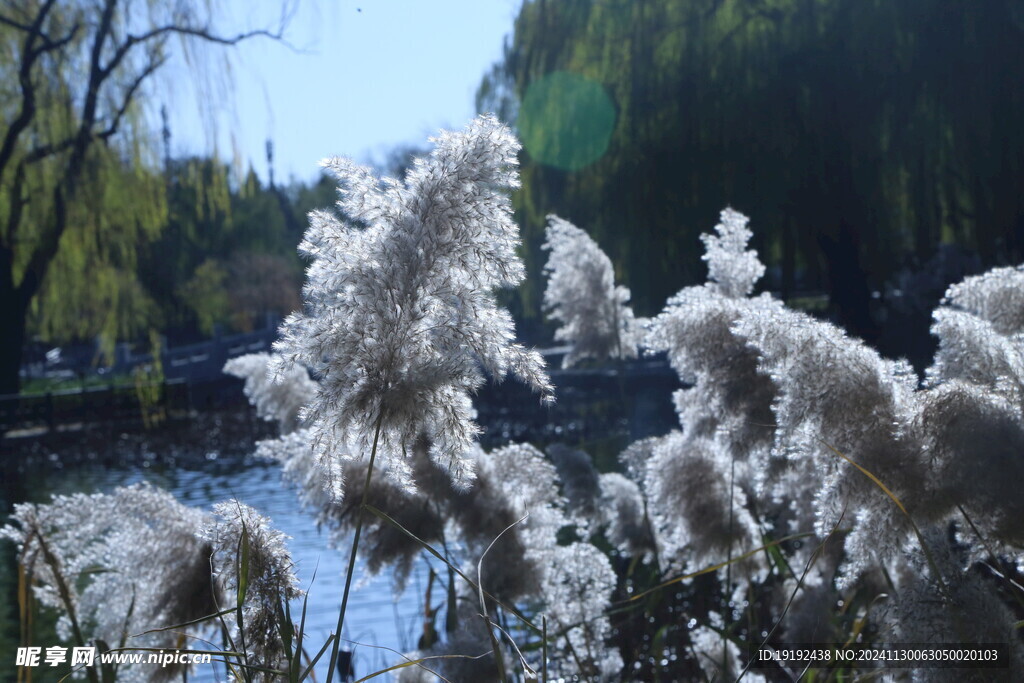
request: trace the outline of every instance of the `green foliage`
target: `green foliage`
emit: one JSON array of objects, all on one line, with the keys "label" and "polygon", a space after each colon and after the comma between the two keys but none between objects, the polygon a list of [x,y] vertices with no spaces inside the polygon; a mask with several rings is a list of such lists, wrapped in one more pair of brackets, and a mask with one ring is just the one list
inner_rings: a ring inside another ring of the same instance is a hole
[{"label": "green foliage", "polygon": [[227,291],[227,273],[214,259],[208,259],[197,268],[192,278],[181,287],[180,294],[195,313],[201,331],[207,335],[213,334],[216,323],[227,318],[229,309],[229,303]]},{"label": "green foliage", "polygon": [[89,374],[82,377],[71,377],[35,378],[26,380],[22,385],[21,390],[23,394],[41,394],[64,391],[75,392],[82,390],[112,387],[116,388],[133,386],[135,379],[133,375],[121,374]]},{"label": "green foliage", "polygon": [[[283,315],[298,307],[301,264],[294,249],[301,234],[290,226],[296,211],[293,199],[277,188],[262,186],[252,170],[238,183],[229,168],[211,159],[194,158],[173,162],[168,170],[169,222],[161,237],[144,252],[141,275],[158,304],[164,326],[187,328],[194,325],[202,334],[211,335],[215,323],[239,331],[248,331],[261,322],[260,316],[267,312]],[[292,193],[300,197],[307,189],[302,185]]]},{"label": "green foliage", "polygon": [[[167,222],[164,179],[160,173],[154,135],[146,108],[151,98],[142,97],[154,75],[171,56],[171,38],[183,38],[178,47],[195,65],[209,62],[197,53],[205,45],[232,45],[256,35],[274,36],[266,29],[225,36],[215,30],[215,10],[209,2],[159,2],[155,0],[10,0],[0,11],[0,323],[8,333],[0,340],[0,392],[18,391],[21,351],[28,333],[59,341],[99,335],[109,350],[117,338],[131,337],[152,326],[159,313],[139,280],[137,256]],[[219,207],[202,202],[197,210],[203,215]]]},{"label": "green foliage", "polygon": [[[66,221],[72,228],[64,231],[45,272],[46,276],[29,306],[29,327],[39,336],[57,341],[101,335],[110,348],[118,337],[130,336],[148,328],[154,321],[153,303],[141,287],[135,273],[137,248],[155,238],[165,221],[166,209],[161,176],[154,171],[150,152],[133,110],[123,120],[127,130],[117,143],[91,145],[83,155],[81,177],[76,181],[78,201],[68,203]],[[80,122],[64,100],[78,96],[74,91],[74,73],[72,68],[54,68],[49,77],[35,82],[38,113],[33,139],[15,146],[10,164],[16,167],[0,184],[0,242],[11,250],[11,278],[15,284],[24,283],[39,254],[49,248],[58,218],[54,197],[67,183],[67,152],[37,158],[39,150],[73,136]],[[18,64],[13,50],[20,35],[17,31],[0,29],[0,39],[6,48],[0,62],[5,84],[18,79],[10,73]],[[4,113],[12,115],[16,97],[6,101],[13,107]]]},{"label": "green foliage", "polygon": [[149,336],[152,361],[149,365],[136,367],[132,373],[134,380],[137,397],[144,426],[149,429],[159,426],[166,417],[166,413],[163,402],[163,394],[165,379],[161,357],[162,343],[160,335],[154,330],[150,330]]},{"label": "green foliage", "polygon": [[100,337],[108,354],[118,340],[136,340],[148,330],[194,326],[202,335],[212,334],[215,323],[236,331],[248,331],[263,323],[263,313],[286,314],[298,306],[301,263],[294,253],[300,233],[289,226],[292,215],[301,215],[293,204],[322,201],[315,187],[298,186],[291,191],[292,198],[276,188],[263,187],[251,169],[241,182],[235,182],[230,168],[212,159],[195,158],[172,162],[165,175],[109,158],[105,168],[101,157],[84,187],[91,200],[73,208],[78,229],[65,233],[45,285],[31,307],[30,332],[55,344]]},{"label": "green foliage", "polygon": [[60,329],[73,335],[100,334],[111,341],[128,328],[144,329],[152,306],[134,278],[134,245],[150,239],[163,223],[162,184],[153,172],[138,110],[102,86],[118,66],[111,62],[109,71],[91,68],[90,39],[101,43],[123,16],[114,9],[98,26],[87,24],[90,8],[76,3],[40,3],[27,0],[6,5],[0,29],[0,81],[3,85],[0,125],[0,298],[5,299],[0,316],[11,340],[4,344],[1,384],[13,389],[11,363],[16,368],[26,323],[46,337]]},{"label": "green foliage", "polygon": [[[286,196],[292,208],[292,214],[288,229],[301,233],[307,228],[306,217],[310,211],[333,206],[338,199],[337,182],[325,174],[321,174],[313,185],[297,184],[287,189]],[[392,177],[398,177],[397,173]]]},{"label": "green foliage", "polygon": [[[652,313],[670,294],[704,276],[695,236],[723,205],[758,214],[769,229],[754,246],[776,267],[768,287],[783,290],[828,288],[846,326],[870,338],[875,330],[868,309],[871,289],[879,289],[907,260],[928,258],[940,243],[954,241],[980,253],[984,264],[1024,259],[1024,195],[1018,189],[1024,169],[1024,138],[1018,123],[1024,113],[1024,25],[1017,2],[961,3],[938,0],[904,3],[825,0],[562,1],[525,1],[503,60],[485,77],[478,92],[478,108],[516,117],[527,146],[516,210],[524,233],[527,270],[541,270],[544,216],[553,212],[587,228],[614,260],[641,316]],[[563,73],[604,87],[618,112],[607,153],[588,165],[571,167],[531,150],[530,138],[549,136],[567,143],[601,117],[577,110],[563,90],[540,105],[531,102],[539,85]],[[524,291],[523,311],[538,312],[541,292],[535,286]]]}]

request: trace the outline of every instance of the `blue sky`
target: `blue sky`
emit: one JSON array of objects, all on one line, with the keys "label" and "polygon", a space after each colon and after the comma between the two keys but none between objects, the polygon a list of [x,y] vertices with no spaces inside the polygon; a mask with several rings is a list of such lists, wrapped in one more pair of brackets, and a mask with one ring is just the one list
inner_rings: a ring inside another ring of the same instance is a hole
[{"label": "blue sky", "polygon": [[[330,155],[344,155],[363,161],[384,157],[388,150],[401,143],[422,143],[440,128],[462,127],[474,114],[473,97],[483,74],[500,58],[503,38],[509,33],[521,0],[302,0],[285,35],[299,51],[259,38],[235,48],[230,71],[206,68],[204,77],[182,66],[182,60],[165,75],[166,85],[156,95],[169,109],[173,155],[213,153],[247,167],[251,163],[261,177],[266,179],[265,140],[274,140],[276,181],[311,180],[318,172],[318,160]],[[258,25],[272,25],[277,17],[279,3],[232,0],[229,13],[221,23],[225,33]]]}]

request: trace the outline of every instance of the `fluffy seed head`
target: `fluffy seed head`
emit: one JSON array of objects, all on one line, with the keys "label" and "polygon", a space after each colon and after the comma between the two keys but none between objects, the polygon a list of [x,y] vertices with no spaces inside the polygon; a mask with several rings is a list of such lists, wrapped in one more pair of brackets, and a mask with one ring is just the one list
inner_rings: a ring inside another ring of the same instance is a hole
[{"label": "fluffy seed head", "polygon": [[402,465],[403,452],[425,433],[432,443],[432,457],[447,467],[455,481],[464,486],[473,479],[472,460],[464,457],[478,432],[469,397],[483,382],[485,372],[499,379],[511,372],[547,398],[552,394],[540,355],[515,343],[512,317],[495,303],[493,289],[519,285],[525,274],[516,250],[520,242],[507,191],[519,185],[515,157],[520,146],[511,133],[491,116],[481,116],[460,133],[441,133],[430,156],[416,160],[403,180],[379,179],[369,170],[344,159],[331,159],[323,163],[340,181],[339,217],[329,211],[314,211],[300,251],[311,260],[304,289],[305,311],[290,316],[281,328],[282,339],[275,345],[285,364],[301,363],[315,372],[321,384],[307,411],[313,444],[321,461],[352,455],[348,446],[367,454],[379,429],[380,459],[391,464],[388,471],[405,486],[413,485],[408,467]]}]

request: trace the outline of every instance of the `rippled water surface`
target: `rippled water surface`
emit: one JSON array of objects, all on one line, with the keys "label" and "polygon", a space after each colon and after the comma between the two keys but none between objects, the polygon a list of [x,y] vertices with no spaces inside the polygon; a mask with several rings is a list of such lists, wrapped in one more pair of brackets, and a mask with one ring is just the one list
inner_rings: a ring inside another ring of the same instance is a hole
[{"label": "rippled water surface", "polygon": [[[165,467],[155,465],[111,469],[84,465],[45,475],[45,488],[52,493],[108,491],[115,487],[145,481],[170,491],[184,504],[208,510],[216,503],[231,498],[237,498],[270,517],[276,527],[291,537],[288,543],[302,588],[309,589],[306,623],[307,652],[313,656],[336,626],[348,553],[328,548],[326,531],[317,531],[312,513],[300,507],[296,491],[281,480],[279,465],[238,461],[231,464],[209,459],[205,464]],[[362,676],[396,663],[400,656],[384,648],[405,652],[414,650],[421,628],[422,602],[426,587],[428,569],[425,559],[416,569],[404,593],[397,597],[393,594],[391,576],[387,572],[369,579],[358,566],[347,613],[344,637],[361,644],[353,646],[357,676]],[[226,680],[222,667],[208,667],[188,679],[198,681]],[[317,667],[318,679],[322,681],[326,675],[328,652]],[[298,621],[302,601],[293,605],[293,617]],[[36,487],[34,498],[47,500]]]},{"label": "rippled water surface", "polygon": [[[296,491],[281,481],[278,465],[249,460],[255,441],[272,435],[273,428],[255,419],[251,409],[199,413],[193,420],[145,433],[123,433],[101,426],[87,435],[71,432],[51,435],[46,439],[7,444],[6,463],[15,463],[25,473],[7,500],[47,502],[50,494],[103,491],[145,480],[172,492],[182,503],[208,510],[216,503],[235,497],[270,517],[275,527],[290,535],[289,547],[303,588],[309,588],[306,650],[314,655],[336,625],[348,552],[328,549],[325,534],[317,531],[312,513],[301,509]],[[479,397],[478,408],[486,448],[513,442],[584,444],[600,470],[614,469],[619,452],[632,440],[669,431],[676,424],[670,396],[679,383],[666,367],[650,369],[646,360],[624,376],[593,371],[555,378],[561,386],[555,408],[542,408],[528,389],[507,384]],[[389,572],[371,579],[358,569],[343,636],[360,644],[353,647],[357,678],[400,662],[399,653],[414,650],[422,628],[422,616],[429,569],[425,558],[415,569],[402,596],[394,596]],[[227,677],[220,666],[190,676],[189,681],[223,681]],[[318,680],[325,680],[327,656],[317,668]],[[17,638],[16,614],[8,610],[13,626],[13,639]],[[293,606],[293,617],[298,621],[302,603]],[[0,680],[4,662],[0,652]]]}]

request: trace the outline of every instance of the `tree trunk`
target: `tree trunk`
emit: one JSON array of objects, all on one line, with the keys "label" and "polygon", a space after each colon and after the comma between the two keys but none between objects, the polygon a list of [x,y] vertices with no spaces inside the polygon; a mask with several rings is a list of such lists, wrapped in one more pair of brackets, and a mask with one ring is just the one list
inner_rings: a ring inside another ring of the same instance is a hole
[{"label": "tree trunk", "polygon": [[0,263],[0,395],[17,394],[20,388],[20,379],[19,375],[26,330],[26,311],[18,292],[13,285],[13,275],[9,259],[3,259],[4,263]]},{"label": "tree trunk", "polygon": [[871,314],[871,291],[859,254],[859,241],[856,231],[846,219],[840,219],[837,239],[833,239],[826,234],[820,235],[820,243],[828,264],[830,300],[837,313],[839,324],[850,334],[872,345],[877,343],[879,329]]},{"label": "tree trunk", "polygon": [[25,338],[25,321],[23,312],[19,308],[10,298],[3,298],[0,302],[0,326],[4,331],[0,336],[0,395],[11,394],[17,394],[20,389],[20,371],[23,345]]}]

